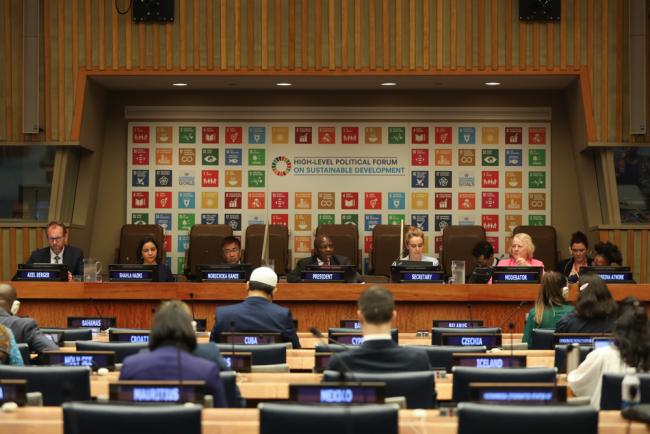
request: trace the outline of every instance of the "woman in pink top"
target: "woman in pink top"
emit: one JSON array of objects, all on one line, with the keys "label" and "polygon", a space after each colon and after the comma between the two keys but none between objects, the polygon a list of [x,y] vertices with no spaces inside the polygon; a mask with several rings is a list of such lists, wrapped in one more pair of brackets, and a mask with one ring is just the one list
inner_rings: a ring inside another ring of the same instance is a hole
[{"label": "woman in pink top", "polygon": [[519,233],[514,235],[512,240],[510,252],[510,258],[500,260],[496,266],[533,266],[544,267],[543,262],[533,258],[535,247],[530,236],[524,233]]}]

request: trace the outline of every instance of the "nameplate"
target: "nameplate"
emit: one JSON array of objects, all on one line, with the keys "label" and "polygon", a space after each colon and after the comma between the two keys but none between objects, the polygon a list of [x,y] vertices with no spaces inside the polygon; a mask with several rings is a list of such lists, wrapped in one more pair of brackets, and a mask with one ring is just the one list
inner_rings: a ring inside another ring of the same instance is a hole
[{"label": "nameplate", "polygon": [[43,365],[75,367],[86,366],[96,370],[103,367],[113,371],[115,365],[115,353],[112,351],[87,351],[65,352],[53,352],[45,351],[40,357],[43,361]]},{"label": "nameplate", "polygon": [[111,327],[116,327],[116,317],[67,317],[67,328],[88,328],[105,330]]},{"label": "nameplate", "polygon": [[362,334],[358,333],[330,333],[329,337],[337,343],[345,345],[353,346],[357,346],[362,345],[364,340]]},{"label": "nameplate", "polygon": [[289,384],[289,400],[295,402],[325,404],[378,404],[384,402],[384,391],[385,385],[382,383],[326,383],[316,384]]},{"label": "nameplate", "polygon": [[473,383],[469,384],[470,390],[470,400],[474,402],[496,404],[525,404],[536,405],[553,404],[566,402],[566,385],[559,386],[553,383]]},{"label": "nameplate", "polygon": [[440,271],[399,271],[397,280],[398,279],[399,283],[444,283],[444,272]]},{"label": "nameplate", "polygon": [[621,272],[601,272],[597,273],[601,278],[604,282],[611,283],[636,283],[633,279],[633,275],[632,271],[625,271]]},{"label": "nameplate", "polygon": [[112,401],[120,401],[136,403],[184,403],[188,402],[193,403],[202,404],[204,399],[205,391],[205,382],[201,381],[185,381],[181,382],[175,381],[121,381],[109,384],[109,399]]},{"label": "nameplate", "polygon": [[339,327],[343,328],[347,328],[360,330],[361,328],[361,324],[359,320],[351,319],[341,319],[339,323]]},{"label": "nameplate", "polygon": [[510,356],[506,355],[488,354],[483,353],[479,354],[465,353],[455,353],[453,356],[453,365],[458,366],[480,368],[492,368],[496,369],[505,368],[525,368],[526,366],[527,359],[525,355]]},{"label": "nameplate", "polygon": [[115,332],[109,331],[109,342],[135,343],[149,343],[149,332]]},{"label": "nameplate", "polygon": [[133,264],[110,264],[108,275],[110,281],[125,282],[149,282],[156,281],[158,277],[157,269],[157,265]]},{"label": "nameplate", "polygon": [[250,372],[252,364],[252,353],[248,352],[220,352],[221,355],[229,368],[237,372]]},{"label": "nameplate", "polygon": [[504,271],[495,271],[493,274],[493,283],[497,284],[520,283],[539,283],[540,279],[540,273],[532,271],[524,271],[520,272],[510,271],[502,272]]},{"label": "nameplate", "polygon": [[226,343],[248,345],[261,345],[272,344],[282,342],[281,334],[277,333],[249,333],[227,332],[223,332],[220,336],[220,343]]},{"label": "nameplate", "polygon": [[19,406],[25,406],[27,401],[26,393],[27,393],[27,381],[22,379],[18,380],[0,379],[0,404],[7,402],[15,402]]},{"label": "nameplate", "polygon": [[594,338],[599,337],[608,337],[601,334],[581,334],[577,333],[573,334],[569,333],[554,333],[554,341],[555,345],[562,345],[577,344],[583,346],[593,346],[594,342]]},{"label": "nameplate", "polygon": [[51,268],[31,267],[27,265],[18,269],[14,277],[14,280],[19,281],[68,281],[67,267],[59,268]]},{"label": "nameplate", "polygon": [[489,349],[501,346],[501,334],[479,334],[471,333],[467,334],[459,333],[444,333],[441,335],[442,341],[442,345],[457,346],[484,346]]},{"label": "nameplate", "polygon": [[302,280],[305,282],[315,283],[318,282],[345,282],[345,271],[335,271],[319,270],[317,271],[302,271]]},{"label": "nameplate", "polygon": [[483,327],[483,320],[432,320],[432,327],[449,328],[455,328],[459,329],[472,328]]},{"label": "nameplate", "polygon": [[201,281],[206,282],[245,282],[248,273],[245,271],[217,271],[201,270]]}]

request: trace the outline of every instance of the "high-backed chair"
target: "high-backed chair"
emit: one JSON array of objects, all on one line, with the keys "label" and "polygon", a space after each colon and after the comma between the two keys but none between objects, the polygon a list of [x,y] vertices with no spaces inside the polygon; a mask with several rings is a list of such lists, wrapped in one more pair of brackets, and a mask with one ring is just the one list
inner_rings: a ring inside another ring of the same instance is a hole
[{"label": "high-backed chair", "polygon": [[385,396],[390,397],[405,396],[408,408],[434,408],[436,401],[436,396],[434,375],[432,371],[393,372],[389,373],[361,373],[357,372],[346,374],[342,374],[346,377],[341,379],[342,373],[335,371],[325,371],[322,378],[324,382],[335,382],[343,380],[359,382],[381,382],[386,383]]},{"label": "high-backed chair", "polygon": [[[283,275],[288,272],[291,260],[291,251],[289,247],[289,235],[288,226],[275,224],[269,226],[269,258],[274,260],[276,274]],[[245,232],[244,255],[243,262],[251,264],[253,270],[261,265],[261,260],[265,228],[265,224],[248,225]]]},{"label": "high-backed chair", "polygon": [[[560,374],[567,373],[567,361],[568,345],[556,345],[555,348],[554,365]],[[590,352],[594,349],[590,346],[579,346],[579,362],[582,363]]]},{"label": "high-backed chair", "polygon": [[221,370],[220,374],[220,378],[223,383],[226,396],[225,397],[229,408],[241,408],[245,406],[245,400],[241,396],[240,392],[236,383],[236,379],[237,373],[234,371],[227,371]]},{"label": "high-backed chair", "polygon": [[372,274],[379,275],[390,276],[390,268],[392,263],[399,258],[401,249],[400,246],[400,225],[377,224],[373,229],[372,234],[372,248],[370,254],[370,266]]},{"label": "high-backed chair", "polygon": [[286,404],[263,403],[259,405],[260,434],[301,434],[305,433],[316,434],[351,433],[398,434],[398,407],[394,405],[327,406],[290,405]]},{"label": "high-backed chair", "polygon": [[441,263],[447,275],[451,275],[451,260],[465,260],[465,272],[466,278],[470,276],[475,267],[475,259],[472,255],[472,249],[477,242],[486,240],[486,236],[485,229],[481,226],[450,225],[445,227],[442,232],[442,248],[440,253]]},{"label": "high-backed chair", "polygon": [[473,434],[477,433],[494,434],[523,431],[529,434],[596,434],[598,430],[598,411],[592,406],[562,406],[558,405],[544,406],[526,406],[494,405],[471,403],[461,403],[458,407],[458,434]]},{"label": "high-backed chair", "polygon": [[282,364],[286,363],[286,355],[287,345],[284,343],[257,345],[248,345],[220,343],[216,345],[221,353],[228,353],[233,351],[238,352],[248,352],[252,353],[252,365],[261,365]]},{"label": "high-backed chair", "polygon": [[357,226],[353,224],[322,224],[317,227],[315,236],[326,235],[334,242],[334,254],[346,256],[354,266],[360,269],[361,259],[361,250],[359,247],[359,235]]},{"label": "high-backed chair", "polygon": [[529,349],[539,350],[540,349],[554,349],[554,337],[555,329],[544,329],[534,328],[531,333],[531,342],[529,342]]},{"label": "high-backed chair", "polygon": [[427,345],[415,346],[424,350],[428,356],[432,367],[438,369],[442,368],[446,370],[446,372],[451,372],[453,365],[453,353],[486,353],[486,346],[449,346]]},{"label": "high-backed chair", "polygon": [[88,341],[92,340],[92,330],[89,328],[41,328],[42,332],[47,334],[52,333],[62,333],[62,341]]},{"label": "high-backed chair", "polygon": [[223,262],[223,253],[221,249],[221,244],[223,239],[233,235],[233,230],[231,226],[226,224],[197,224],[191,227],[189,238],[189,248],[186,254],[185,261],[185,274],[193,276],[197,275],[196,266],[204,264],[219,264]]},{"label": "high-backed chair", "polygon": [[133,264],[138,263],[139,257],[137,247],[142,238],[149,236],[153,237],[156,241],[160,249],[163,259],[165,254],[164,243],[164,230],[160,225],[150,224],[152,225],[126,224],[122,226],[120,233],[120,243],[116,255],[116,263],[123,264]]},{"label": "high-backed chair", "polygon": [[58,406],[67,401],[83,401],[90,400],[91,396],[90,389],[90,373],[91,371],[89,367],[50,367],[52,366],[41,367],[31,366],[25,367],[0,365],[0,379],[23,379],[27,381],[27,392],[41,392],[43,396],[43,404],[46,406]]},{"label": "high-backed chair", "polygon": [[[621,410],[621,386],[625,374],[621,373],[604,373],[602,379],[602,383],[600,407],[601,410]],[[640,394],[641,403],[650,403],[650,374],[645,373],[638,374],[641,383]]]},{"label": "high-backed chair", "polygon": [[554,270],[558,260],[556,233],[554,226],[532,226],[522,225],[514,228],[513,232],[513,236],[518,233],[526,233],[531,236],[535,249],[534,255],[535,259],[541,260],[544,264],[546,270]]},{"label": "high-backed chair", "polygon": [[555,368],[514,368],[502,369],[478,368],[454,366],[452,369],[453,376],[452,395],[452,401],[457,402],[461,402],[470,400],[470,395],[469,384],[473,382],[504,383],[534,383],[536,382],[555,383],[557,372]]},{"label": "high-backed chair", "polygon": [[63,406],[63,434],[78,434],[82,433],[105,434],[137,434],[145,432],[160,434],[201,434],[201,407],[197,405],[148,405],[144,406],[130,405],[117,405],[82,403],[72,403]]},{"label": "high-backed chair", "polygon": [[115,363],[122,363],[125,358],[131,355],[139,353],[140,351],[148,349],[148,343],[133,343],[111,342],[80,341],[75,344],[78,351],[111,351],[115,352]]}]

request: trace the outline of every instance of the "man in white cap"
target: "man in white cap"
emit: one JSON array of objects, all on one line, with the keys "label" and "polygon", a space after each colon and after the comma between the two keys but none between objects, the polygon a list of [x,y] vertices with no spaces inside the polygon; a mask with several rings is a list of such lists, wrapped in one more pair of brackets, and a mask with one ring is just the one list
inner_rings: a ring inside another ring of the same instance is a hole
[{"label": "man in white cap", "polygon": [[216,320],[209,339],[214,342],[219,342],[221,333],[226,332],[262,332],[281,333],[283,340],[292,343],[294,348],[300,348],[300,344],[290,310],[273,303],[273,297],[277,290],[278,277],[274,271],[267,267],[261,267],[254,269],[247,284],[248,294],[246,299],[241,303],[217,308],[215,315]]}]

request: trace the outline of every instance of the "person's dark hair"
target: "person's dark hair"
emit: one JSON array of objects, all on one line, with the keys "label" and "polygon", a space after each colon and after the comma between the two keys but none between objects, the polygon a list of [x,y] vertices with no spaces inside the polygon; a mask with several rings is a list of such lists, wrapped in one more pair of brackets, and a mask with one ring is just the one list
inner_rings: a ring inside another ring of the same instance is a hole
[{"label": "person's dark hair", "polygon": [[617,310],[617,305],[612,296],[605,282],[595,273],[588,273],[581,275],[579,280],[580,290],[576,304],[576,311],[579,317],[586,319],[602,319],[614,316]]},{"label": "person's dark hair", "polygon": [[272,294],[275,287],[272,286],[261,282],[253,281],[249,281],[249,290],[260,290],[265,292],[270,295]]},{"label": "person's dark hair", "polygon": [[553,309],[554,306],[560,306],[566,303],[561,290],[567,285],[567,278],[561,273],[550,271],[545,273],[542,277],[537,299],[534,306],[535,308],[535,323],[539,326],[542,322],[544,311],[546,309]]},{"label": "person's dark hair", "polygon": [[570,243],[569,246],[571,246],[574,244],[582,244],[587,248],[589,247],[588,242],[587,236],[582,232],[581,231],[577,231],[571,235]]},{"label": "person's dark hair", "polygon": [[481,256],[487,258],[494,255],[494,249],[491,243],[487,241],[479,241],[474,245],[472,252],[473,257],[478,258]]},{"label": "person's dark hair", "polygon": [[154,316],[149,341],[149,349],[154,350],[162,346],[174,346],[191,353],[196,347],[197,343],[195,333],[192,326],[192,317],[189,307],[183,302],[176,300],[164,302]]},{"label": "person's dark hair", "polygon": [[221,243],[221,248],[223,249],[226,245],[234,243],[237,245],[237,248],[241,249],[241,242],[239,238],[233,236],[224,237]]},{"label": "person's dark hair", "polygon": [[362,293],[358,302],[358,307],[366,322],[377,325],[386,323],[392,320],[394,308],[394,298],[391,292],[387,289],[380,286],[371,286]]},{"label": "person's dark hair", "polygon": [[145,244],[149,242],[153,243],[155,245],[157,252],[156,263],[160,263],[162,260],[162,253],[161,249],[156,240],[152,237],[147,235],[142,238],[138,244],[136,254],[139,263],[143,263],[144,260],[142,254],[142,249]]},{"label": "person's dark hair", "polygon": [[614,244],[608,241],[606,242],[598,242],[594,247],[597,256],[599,255],[604,257],[610,264],[622,265],[623,262],[622,255],[618,247]]},{"label": "person's dark hair", "polygon": [[640,371],[650,371],[650,333],[646,308],[636,297],[630,296],[621,301],[619,305],[619,315],[616,321],[613,332],[615,344],[618,348],[620,352],[622,360],[629,366],[636,368]]},{"label": "person's dark hair", "polygon": [[62,223],[58,221],[52,221],[48,223],[46,228],[46,232],[52,227],[56,226],[60,226],[61,227],[63,231],[63,235],[66,235],[67,233],[67,227]]},{"label": "person's dark hair", "polygon": [[333,243],[332,239],[327,235],[326,234],[323,234],[316,236],[314,240],[314,249],[318,249],[319,244],[323,241],[321,240],[327,239],[331,242]]}]

